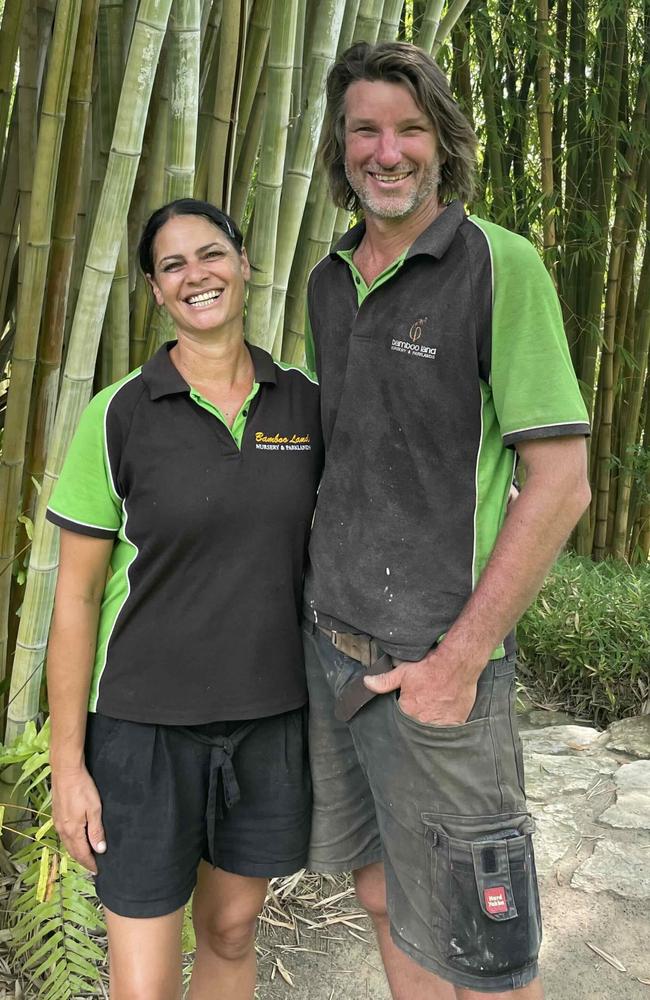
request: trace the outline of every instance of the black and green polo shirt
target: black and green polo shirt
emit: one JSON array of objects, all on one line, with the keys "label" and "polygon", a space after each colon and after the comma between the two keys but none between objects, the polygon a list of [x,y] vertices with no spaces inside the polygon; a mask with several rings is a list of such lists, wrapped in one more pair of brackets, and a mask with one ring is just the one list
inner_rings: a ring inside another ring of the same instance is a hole
[{"label": "black and green polo shirt", "polygon": [[570,360],[555,289],[537,253],[528,241],[494,224],[466,216],[460,202],[453,202],[368,289],[351,256],[363,233],[363,222],[346,234],[332,253],[315,266],[309,280],[308,309],[313,340],[307,342],[308,365],[318,371],[326,460],[313,527],[305,594],[308,608],[374,636],[386,651],[399,658],[418,660],[452,625],[479,579],[503,523],[518,441],[541,437],[589,434],[588,419]]},{"label": "black and green polo shirt", "polygon": [[253,388],[230,429],[219,411],[186,383],[170,360],[167,344],[144,366],[98,394],[84,411],[48,509],[48,519],[65,529],[115,541],[109,577],[102,602],[89,710],[126,720],[182,725],[262,717],[294,709],[306,701],[300,627],[301,593],[307,541],[323,459],[317,383],[299,369],[275,363],[265,351],[250,346],[256,376]]}]

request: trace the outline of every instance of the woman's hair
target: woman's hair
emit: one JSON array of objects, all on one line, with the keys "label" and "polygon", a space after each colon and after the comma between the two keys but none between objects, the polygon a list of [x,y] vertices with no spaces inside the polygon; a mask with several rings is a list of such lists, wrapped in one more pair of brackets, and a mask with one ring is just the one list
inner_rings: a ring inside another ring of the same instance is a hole
[{"label": "woman's hair", "polygon": [[186,198],[173,201],[156,210],[148,220],[144,227],[138,246],[138,257],[141,268],[144,274],[154,274],[153,246],[157,233],[169,219],[179,216],[195,215],[203,217],[222,230],[240,254],[242,250],[243,237],[238,227],[230,217],[210,203],[192,198]]},{"label": "woman's hair", "polygon": [[350,47],[342,54],[329,72],[327,83],[327,103],[320,145],[320,154],[328,175],[332,198],[339,207],[355,211],[361,207],[358,197],[350,186],[345,173],[345,94],[351,84],[358,81],[382,81],[406,86],[418,106],[430,119],[435,129],[442,159],[438,197],[445,202],[455,195],[465,201],[470,200],[474,191],[474,176],[477,139],[471,126],[451,94],[448,82],[441,70],[425,51],[411,44],[398,42],[383,42],[372,46],[364,41]]}]

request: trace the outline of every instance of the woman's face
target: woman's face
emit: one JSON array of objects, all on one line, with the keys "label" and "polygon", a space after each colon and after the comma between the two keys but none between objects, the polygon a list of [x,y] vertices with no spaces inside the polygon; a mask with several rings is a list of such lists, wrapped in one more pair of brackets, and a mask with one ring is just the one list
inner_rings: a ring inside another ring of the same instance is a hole
[{"label": "woman's face", "polygon": [[221,229],[203,216],[181,215],[169,219],[156,234],[153,246],[154,274],[148,276],[157,303],[168,311],[178,331],[193,334],[228,328],[241,329],[245,289],[245,283],[251,274],[245,251],[240,254]]}]

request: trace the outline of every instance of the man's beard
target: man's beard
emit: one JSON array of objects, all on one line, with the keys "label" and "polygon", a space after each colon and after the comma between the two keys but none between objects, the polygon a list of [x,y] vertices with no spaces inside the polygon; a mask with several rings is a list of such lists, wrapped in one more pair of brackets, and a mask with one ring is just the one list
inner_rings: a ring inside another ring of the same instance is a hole
[{"label": "man's beard", "polygon": [[[440,164],[437,157],[425,170],[417,184],[413,184],[410,191],[402,195],[379,194],[369,190],[370,183],[360,179],[366,175],[360,173],[355,177],[345,161],[345,173],[350,186],[357,196],[364,211],[378,218],[395,219],[410,215],[438,189],[440,182]],[[401,172],[400,170],[378,171],[378,173],[388,174]]]}]

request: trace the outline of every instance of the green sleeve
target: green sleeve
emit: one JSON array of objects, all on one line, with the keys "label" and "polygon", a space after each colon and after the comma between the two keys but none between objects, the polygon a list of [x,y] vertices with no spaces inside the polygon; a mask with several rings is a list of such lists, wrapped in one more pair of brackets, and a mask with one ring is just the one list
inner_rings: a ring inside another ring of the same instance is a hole
[{"label": "green sleeve", "polygon": [[472,218],[486,236],[491,251],[493,283],[491,362],[490,381],[495,409],[504,443],[509,446],[519,440],[566,435],[588,435],[590,431],[588,415],[579,388],[569,353],[560,306],[552,280],[534,247],[527,240],[496,225]]},{"label": "green sleeve", "polygon": [[114,538],[121,524],[121,499],[116,492],[112,479],[107,452],[105,427],[108,405],[113,394],[114,386],[95,396],[83,413],[67,454],[60,476],[51,496],[47,512],[48,519],[59,526],[80,533],[102,538]]}]

